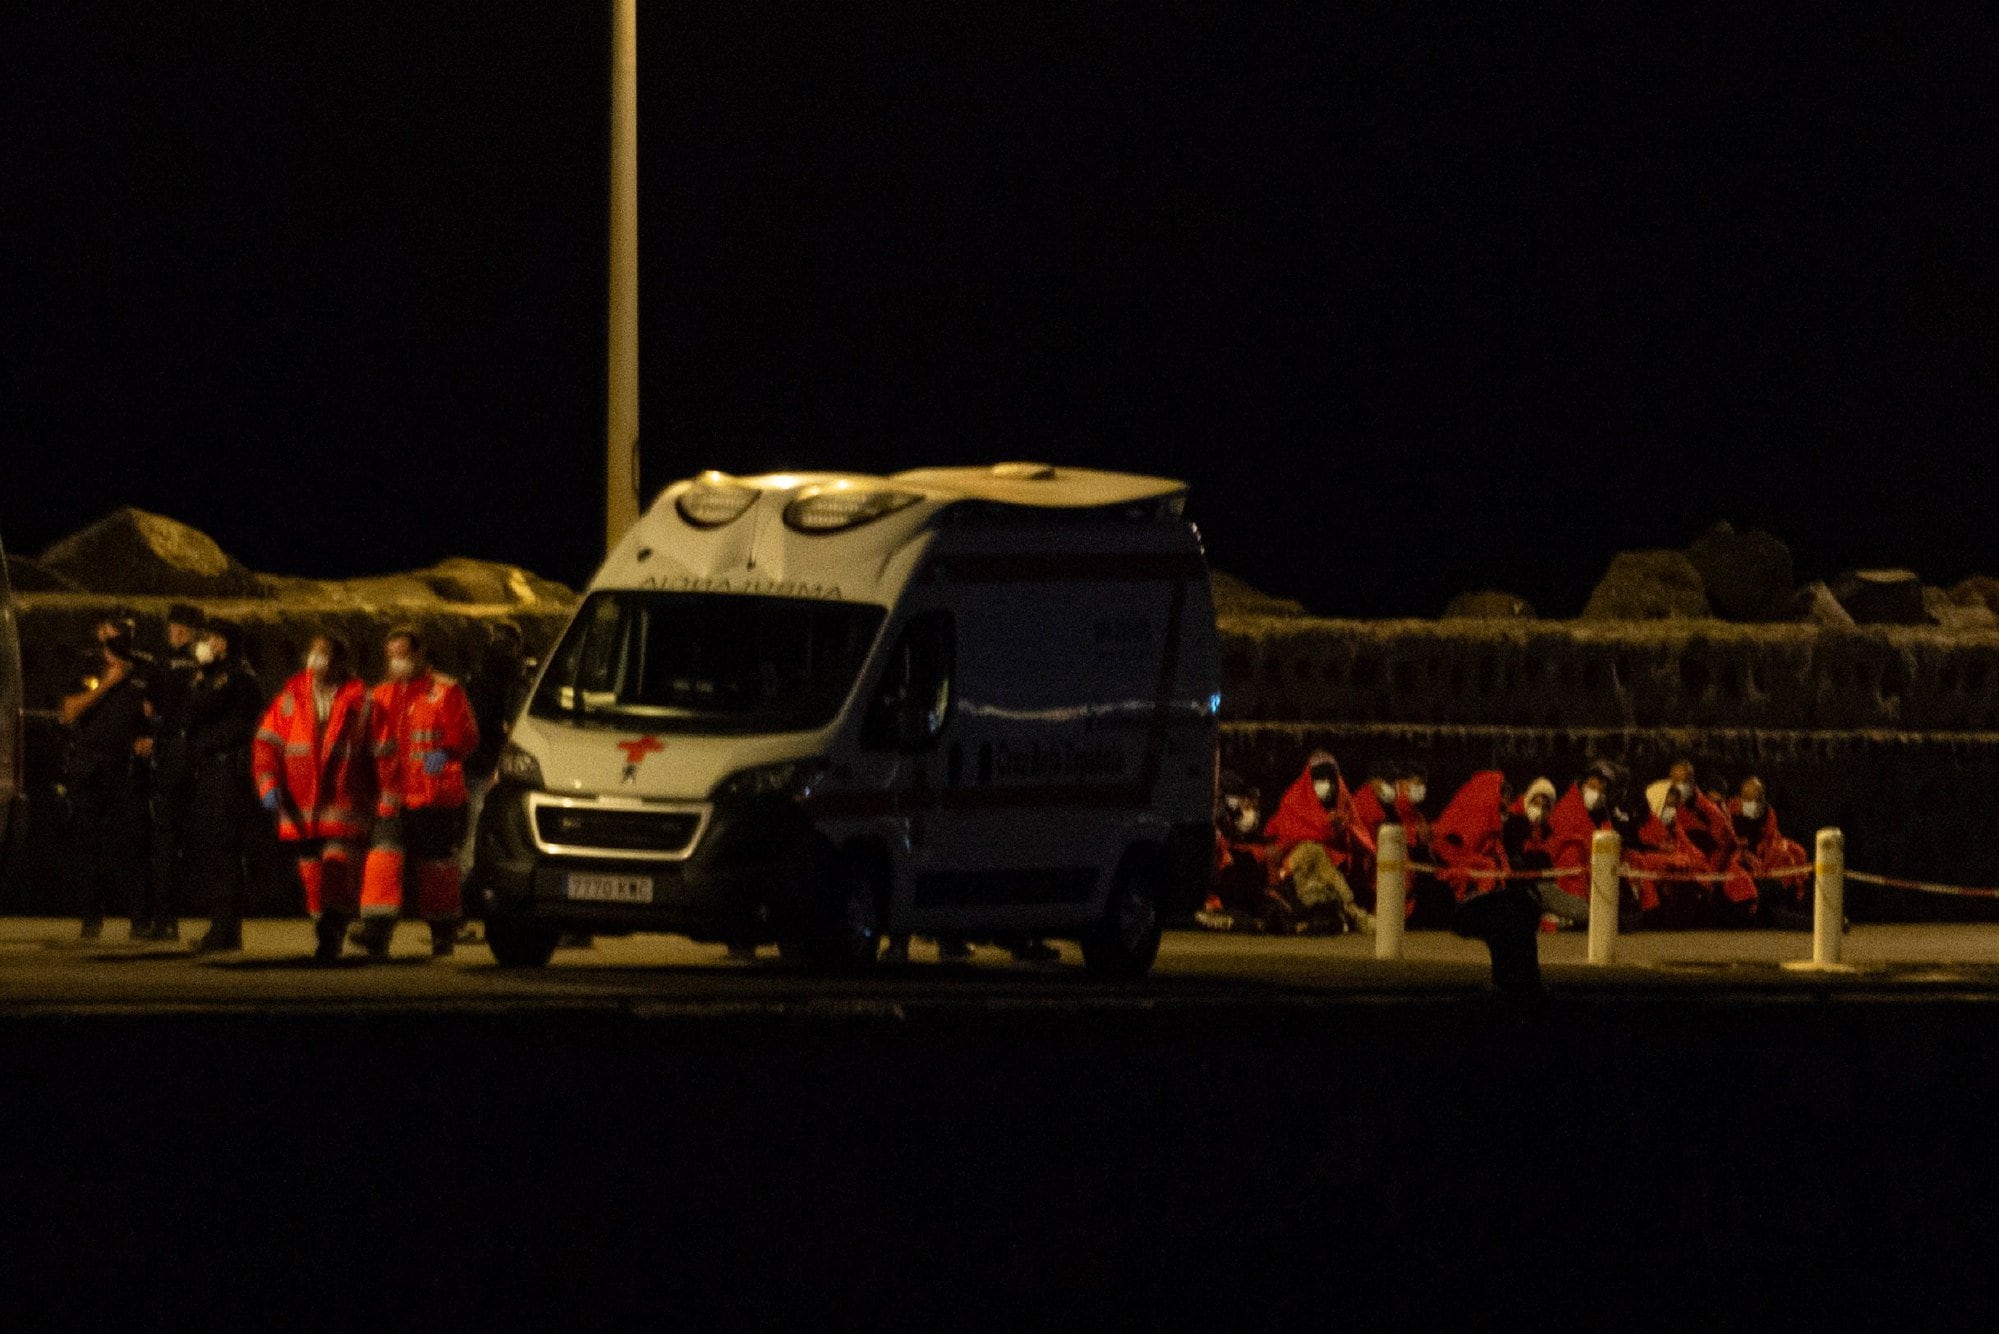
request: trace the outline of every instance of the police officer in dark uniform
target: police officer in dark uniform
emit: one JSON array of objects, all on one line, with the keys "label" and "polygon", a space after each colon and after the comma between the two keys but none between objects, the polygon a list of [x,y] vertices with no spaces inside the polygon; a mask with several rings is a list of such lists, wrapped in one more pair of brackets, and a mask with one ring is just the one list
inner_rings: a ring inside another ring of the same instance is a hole
[{"label": "police officer in dark uniform", "polygon": [[147,843],[149,824],[146,778],[140,743],[149,737],[147,706],[153,661],[135,648],[136,622],[127,612],[113,612],[95,627],[96,651],[78,691],[62,698],[59,717],[69,732],[64,762],[64,784],[77,862],[82,875],[81,939],[98,940],[106,911],[115,909],[129,916],[148,874]]},{"label": "police officer in dark uniform", "polygon": [[193,646],[198,666],[186,695],[186,755],[192,783],[185,838],[188,877],[208,895],[211,925],[193,947],[198,954],[241,949],[245,893],[245,834],[258,809],[251,772],[250,748],[264,704],[260,683],[244,658],[241,626],[224,618],[210,617]]},{"label": "police officer in dark uniform", "polygon": [[167,617],[167,652],[154,676],[152,696],[154,719],[151,796],[151,875],[135,928],[135,937],[162,942],[179,940],[178,918],[185,898],[187,872],[184,840],[194,781],[186,756],[186,700],[198,666],[193,649],[203,626],[202,610],[184,602],[170,606]]}]

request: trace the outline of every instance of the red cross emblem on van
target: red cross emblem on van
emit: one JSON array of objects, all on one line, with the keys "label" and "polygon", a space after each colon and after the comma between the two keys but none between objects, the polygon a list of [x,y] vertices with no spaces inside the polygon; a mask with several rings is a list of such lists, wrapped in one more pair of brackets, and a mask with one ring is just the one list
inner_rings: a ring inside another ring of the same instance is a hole
[{"label": "red cross emblem on van", "polygon": [[656,736],[648,735],[634,740],[615,743],[617,748],[624,752],[626,762],[622,774],[621,781],[626,784],[636,783],[639,766],[648,755],[664,751],[664,746]]}]

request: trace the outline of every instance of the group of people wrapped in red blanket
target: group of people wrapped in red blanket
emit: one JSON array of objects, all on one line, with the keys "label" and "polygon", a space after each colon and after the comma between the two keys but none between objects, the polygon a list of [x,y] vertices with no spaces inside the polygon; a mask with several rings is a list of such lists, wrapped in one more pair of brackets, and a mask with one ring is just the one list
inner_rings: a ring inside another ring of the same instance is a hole
[{"label": "group of people wrapped in red blanket", "polygon": [[1553,781],[1538,776],[1518,792],[1500,769],[1474,773],[1434,818],[1426,814],[1427,777],[1418,766],[1377,764],[1357,791],[1350,788],[1333,754],[1316,749],[1267,818],[1257,789],[1232,772],[1221,773],[1215,816],[1216,859],[1212,890],[1199,922],[1214,929],[1291,933],[1372,931],[1378,834],[1386,822],[1402,826],[1413,866],[1404,907],[1411,926],[1441,926],[1468,900],[1505,882],[1496,872],[1532,887],[1547,931],[1587,924],[1592,840],[1598,831],[1615,830],[1622,840],[1620,911],[1624,926],[1807,926],[1810,856],[1783,834],[1761,778],[1749,774],[1731,797],[1700,787],[1692,761],[1679,759],[1634,802],[1630,772],[1610,760],[1595,761],[1559,795]]}]

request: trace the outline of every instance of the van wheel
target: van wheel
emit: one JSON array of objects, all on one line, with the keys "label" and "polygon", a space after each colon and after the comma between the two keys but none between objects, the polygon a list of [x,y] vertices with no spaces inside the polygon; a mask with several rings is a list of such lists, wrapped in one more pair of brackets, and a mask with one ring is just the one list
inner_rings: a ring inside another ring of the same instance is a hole
[{"label": "van wheel", "polygon": [[843,855],[835,859],[831,886],[817,928],[806,938],[779,941],[780,957],[823,968],[862,969],[876,962],[882,940],[882,893],[865,860],[853,855]]},{"label": "van wheel", "polygon": [[548,964],[556,948],[560,934],[556,927],[490,918],[485,925],[486,941],[497,963],[504,967],[540,968]]},{"label": "van wheel", "polygon": [[1096,976],[1113,979],[1135,979],[1144,976],[1155,961],[1162,937],[1158,909],[1165,875],[1159,857],[1147,849],[1133,849],[1118,868],[1102,921],[1080,940],[1087,971]]}]

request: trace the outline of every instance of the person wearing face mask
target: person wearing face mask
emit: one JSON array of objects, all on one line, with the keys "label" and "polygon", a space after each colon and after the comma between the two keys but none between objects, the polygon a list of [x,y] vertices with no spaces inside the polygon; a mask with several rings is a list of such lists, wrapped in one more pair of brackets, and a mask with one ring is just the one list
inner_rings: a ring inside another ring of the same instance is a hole
[{"label": "person wearing face mask", "polygon": [[[1649,784],[1644,792],[1651,816],[1640,825],[1635,845],[1628,846],[1623,860],[1635,869],[1653,872],[1656,878],[1633,880],[1644,910],[1651,922],[1686,926],[1700,923],[1705,915],[1706,886],[1694,879],[1674,879],[1707,873],[1711,866],[1706,855],[1694,844],[1682,822],[1683,811],[1676,786],[1664,778]],[[1654,895],[1649,907],[1643,902],[1648,886]]]},{"label": "person wearing face mask", "polygon": [[466,833],[468,792],[463,764],[478,746],[479,729],[465,691],[456,680],[430,668],[422,635],[410,627],[397,627],[383,642],[387,678],[371,691],[371,733],[378,778],[377,817],[363,874],[361,906],[364,947],[372,958],[385,957],[402,902],[405,862],[415,862],[418,913],[429,924],[433,958],[452,954],[461,915],[461,883],[457,855]]},{"label": "person wearing face mask", "polygon": [[322,633],[311,640],[302,670],[290,678],[265,712],[253,742],[253,772],[259,800],[276,821],[278,838],[294,850],[308,914],[315,924],[315,960],[327,964],[340,958],[347,926],[359,915],[361,859],[364,855],[376,788],[367,689],[351,670],[348,644],[337,636]]},{"label": "person wearing face mask", "polygon": [[[1395,804],[1397,818],[1403,826],[1410,861],[1433,863],[1437,861],[1432,822],[1424,808],[1428,792],[1426,770],[1419,765],[1405,764],[1397,773]],[[1430,873],[1411,871],[1408,878],[1406,904],[1412,926],[1439,927],[1447,925],[1454,901],[1450,888]]]},{"label": "person wearing face mask", "polygon": [[241,949],[245,890],[244,851],[253,791],[251,749],[262,709],[262,691],[255,674],[242,656],[242,632],[236,622],[210,617],[192,646],[198,669],[188,687],[185,705],[186,759],[192,782],[185,836],[189,878],[210,897],[210,926],[193,947],[198,954]]},{"label": "person wearing face mask", "polygon": [[1288,901],[1273,888],[1281,866],[1272,840],[1263,834],[1259,791],[1229,770],[1220,775],[1215,817],[1216,858],[1209,899],[1198,919],[1202,925],[1219,930],[1284,930],[1292,918]]},{"label": "person wearing face mask", "polygon": [[1376,850],[1354,811],[1352,799],[1332,754],[1322,749],[1311,752],[1304,769],[1285,792],[1265,831],[1276,843],[1283,884],[1288,886],[1303,929],[1372,931],[1374,918],[1356,902],[1346,875],[1359,857],[1371,859]]},{"label": "person wearing face mask", "polygon": [[1542,908],[1542,930],[1553,931],[1587,922],[1588,899],[1567,893],[1554,877],[1557,840],[1553,818],[1557,798],[1552,780],[1538,776],[1508,809],[1501,836],[1507,864],[1513,870],[1548,870],[1549,878],[1530,884]]},{"label": "person wearing face mask", "polygon": [[[58,715],[67,732],[62,781],[81,884],[81,940],[99,940],[107,910],[117,908],[130,918],[148,872],[149,813],[143,743],[149,740],[148,702],[152,660],[135,647],[136,621],[122,611],[103,618],[94,628],[94,647],[78,690],[62,697]],[[143,921],[132,921],[133,937],[140,940]]]},{"label": "person wearing face mask", "polygon": [[[1369,768],[1367,781],[1353,795],[1353,810],[1368,847],[1378,847],[1380,827],[1385,823],[1401,823],[1401,814],[1397,802],[1398,791],[1397,778],[1403,771],[1402,766],[1392,761],[1376,760]],[[1376,866],[1373,854],[1362,852],[1356,855],[1348,877],[1359,902],[1368,909],[1373,910],[1376,881]],[[1413,907],[1413,897],[1405,899],[1405,913]]]},{"label": "person wearing face mask", "polygon": [[178,915],[186,892],[187,866],[184,837],[193,789],[193,776],[186,759],[186,695],[198,667],[193,650],[204,620],[202,610],[184,602],[169,607],[166,623],[167,655],[156,664],[148,707],[154,735],[139,742],[140,753],[150,759],[150,870],[135,926],[134,937],[166,943],[179,940]]},{"label": "person wearing face mask", "polygon": [[1767,920],[1775,924],[1797,927],[1810,925],[1811,878],[1802,875],[1778,877],[1775,873],[1809,867],[1812,858],[1800,844],[1782,835],[1775,810],[1768,803],[1766,785],[1753,774],[1744,780],[1735,796],[1730,799],[1726,808],[1742,849],[1738,861],[1742,869],[1757,880],[1760,901]]},{"label": "person wearing face mask", "polygon": [[1598,761],[1560,797],[1550,813],[1547,841],[1551,862],[1557,873],[1555,889],[1565,897],[1549,910],[1568,921],[1587,920],[1590,893],[1589,872],[1594,834],[1614,828],[1611,795],[1619,780],[1615,767],[1607,762]]},{"label": "person wearing face mask", "polygon": [[1755,884],[1739,863],[1742,845],[1724,805],[1698,787],[1693,762],[1682,757],[1670,766],[1667,779],[1676,801],[1680,828],[1706,861],[1705,871],[1728,877],[1717,885],[1710,884],[1704,902],[1708,914],[1724,925],[1745,925],[1754,919],[1758,905]]},{"label": "person wearing face mask", "polygon": [[1722,805],[1697,787],[1694,764],[1683,757],[1670,765],[1667,780],[1673,787],[1679,811],[1679,822],[1691,841],[1709,858],[1713,870],[1722,870],[1731,864],[1740,845],[1731,822]]}]

